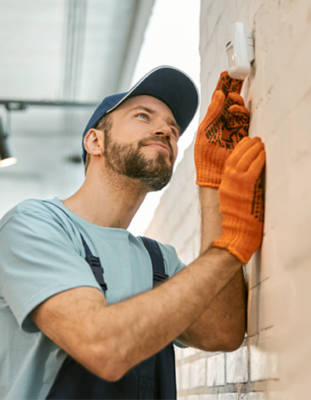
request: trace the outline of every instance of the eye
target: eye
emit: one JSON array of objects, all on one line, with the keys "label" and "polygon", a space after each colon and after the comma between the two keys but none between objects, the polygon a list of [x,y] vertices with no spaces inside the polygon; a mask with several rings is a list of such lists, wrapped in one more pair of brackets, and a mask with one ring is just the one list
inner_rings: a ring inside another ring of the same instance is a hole
[{"label": "eye", "polygon": [[136,115],[138,116],[137,117],[147,120],[149,119],[148,115],[144,113],[140,113]]},{"label": "eye", "polygon": [[179,135],[178,131],[174,128],[171,128],[172,133],[174,136],[177,141],[179,139]]}]

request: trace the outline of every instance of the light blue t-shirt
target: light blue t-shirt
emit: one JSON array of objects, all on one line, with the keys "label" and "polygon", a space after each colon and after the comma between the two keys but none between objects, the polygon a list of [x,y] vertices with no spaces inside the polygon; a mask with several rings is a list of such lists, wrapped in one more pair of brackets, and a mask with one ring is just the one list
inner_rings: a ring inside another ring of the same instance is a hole
[{"label": "light blue t-shirt", "polygon": [[[151,289],[153,284],[152,264],[149,255],[140,238],[134,236],[126,230],[122,229],[100,227],[83,220],[68,210],[57,197],[52,202],[63,209],[73,219],[71,220],[58,208],[51,204],[38,200],[28,200],[21,203],[6,214],[0,222],[0,400],[45,399],[67,354],[43,334],[32,321],[29,314],[36,306],[57,293],[76,287],[87,286],[101,290],[90,267],[85,260],[85,254],[80,235],[80,231],[92,253],[100,258],[104,271],[104,279],[108,286],[106,297],[108,304],[114,304]],[[179,260],[173,246],[159,244],[163,256],[166,272],[171,277],[183,268],[184,264]]]}]

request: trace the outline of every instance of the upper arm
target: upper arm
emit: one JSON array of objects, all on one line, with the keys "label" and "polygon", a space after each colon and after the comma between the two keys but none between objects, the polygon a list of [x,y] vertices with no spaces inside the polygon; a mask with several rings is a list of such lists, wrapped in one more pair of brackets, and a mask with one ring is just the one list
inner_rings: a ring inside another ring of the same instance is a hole
[{"label": "upper arm", "polygon": [[89,287],[80,287],[59,293],[51,297],[35,308],[30,315],[37,327],[54,342],[80,363],[90,370],[94,369],[94,364],[93,355],[97,351],[96,347],[98,332],[101,326],[100,316],[107,305],[106,299],[101,291],[97,289]]},{"label": "upper arm", "polygon": [[90,267],[82,256],[78,248],[79,244],[74,236],[70,237],[60,224],[44,213],[24,212],[15,214],[0,227],[0,292],[20,326],[28,332],[34,332],[38,330],[29,316],[30,312],[37,306],[56,294],[78,287],[87,286],[100,289],[98,284]]}]

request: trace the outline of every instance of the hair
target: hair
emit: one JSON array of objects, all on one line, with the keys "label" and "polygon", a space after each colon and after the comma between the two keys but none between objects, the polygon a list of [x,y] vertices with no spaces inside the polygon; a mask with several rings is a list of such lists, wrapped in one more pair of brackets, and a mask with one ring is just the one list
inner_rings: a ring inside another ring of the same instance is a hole
[{"label": "hair", "polygon": [[[109,132],[112,126],[112,119],[110,114],[106,114],[103,118],[101,118],[95,128],[104,132]],[[85,171],[85,176],[91,160],[91,157],[89,153],[86,153],[86,160],[84,165]]]}]

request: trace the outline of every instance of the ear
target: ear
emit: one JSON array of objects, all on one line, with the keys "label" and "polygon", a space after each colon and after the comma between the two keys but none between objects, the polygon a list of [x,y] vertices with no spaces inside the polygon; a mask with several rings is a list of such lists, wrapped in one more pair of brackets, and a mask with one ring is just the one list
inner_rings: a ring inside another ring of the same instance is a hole
[{"label": "ear", "polygon": [[102,131],[93,128],[89,130],[85,136],[84,141],[84,147],[87,153],[91,155],[98,156],[102,156],[104,153],[104,135]]}]

